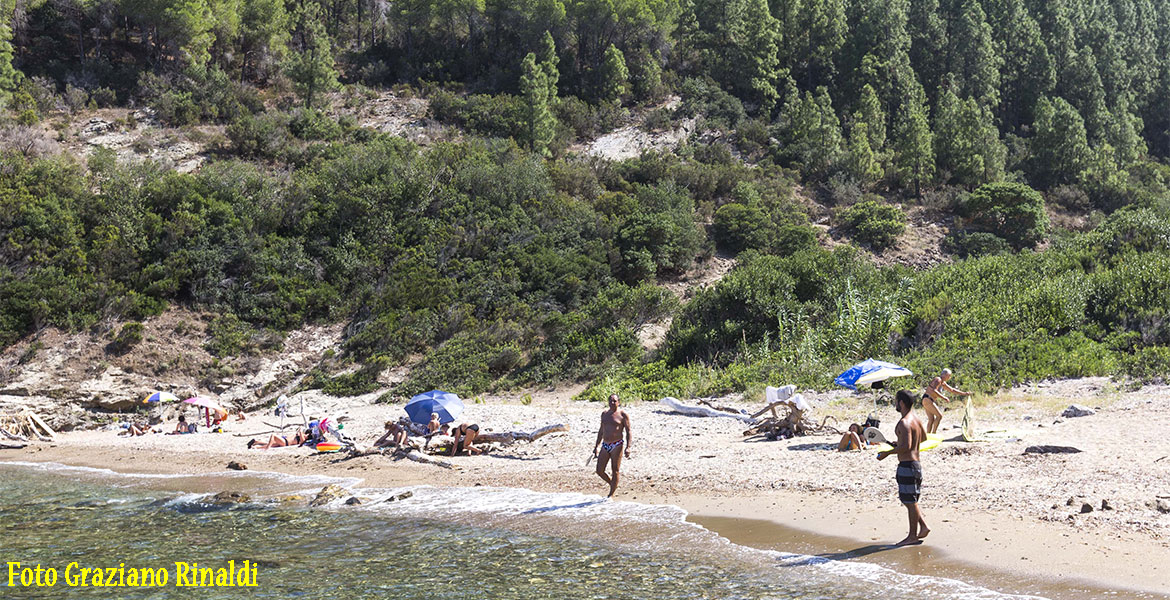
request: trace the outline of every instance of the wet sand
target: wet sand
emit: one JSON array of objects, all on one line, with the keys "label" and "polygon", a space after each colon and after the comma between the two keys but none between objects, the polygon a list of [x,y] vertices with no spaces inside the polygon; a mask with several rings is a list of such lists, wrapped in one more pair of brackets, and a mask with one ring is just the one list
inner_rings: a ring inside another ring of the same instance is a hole
[{"label": "wet sand", "polygon": [[[1161,594],[1151,590],[1127,589],[1103,585],[1099,582],[1072,576],[1063,577],[1032,571],[1023,567],[1016,569],[1000,568],[961,559],[938,546],[929,543],[899,547],[887,541],[863,541],[852,537],[828,535],[766,520],[692,514],[688,520],[725,537],[734,543],[760,549],[807,555],[816,559],[872,563],[903,573],[953,579],[1005,593],[1039,596],[1053,600],[1080,600],[1094,598],[1111,598],[1121,600],[1148,600],[1170,598],[1170,594]],[[1068,573],[1076,572],[1071,564]]]}]

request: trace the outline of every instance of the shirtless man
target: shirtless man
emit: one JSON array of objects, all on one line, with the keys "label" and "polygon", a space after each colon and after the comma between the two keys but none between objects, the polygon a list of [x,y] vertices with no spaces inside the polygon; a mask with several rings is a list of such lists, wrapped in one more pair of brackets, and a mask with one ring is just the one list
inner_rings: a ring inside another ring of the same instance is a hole
[{"label": "shirtless man", "polygon": [[943,369],[940,375],[936,377],[928,384],[922,397],[923,407],[928,416],[926,428],[927,433],[936,433],[943,417],[935,402],[948,402],[952,401],[942,394],[943,390],[961,396],[968,396],[972,394],[950,387],[946,382],[952,377],[951,369]]},{"label": "shirtless man", "polygon": [[[619,480],[619,471],[623,455],[628,459],[632,440],[631,426],[629,416],[619,408],[619,398],[617,394],[610,394],[608,401],[608,409],[601,414],[601,421],[592,455],[597,460],[596,473],[610,486],[609,497],[613,496],[617,488]],[[607,474],[605,468],[608,462],[611,466],[611,474]],[[623,430],[626,436],[623,442]]]},{"label": "shirtless man", "polygon": [[922,479],[922,471],[919,459],[919,446],[926,438],[926,432],[920,420],[911,413],[915,398],[908,390],[901,390],[896,393],[895,406],[902,417],[896,426],[895,431],[897,438],[896,446],[891,450],[879,452],[877,456],[878,460],[882,460],[892,453],[896,453],[899,459],[896,475],[900,501],[907,507],[909,523],[909,532],[907,537],[898,544],[899,546],[918,543],[927,536],[930,531],[925,522],[918,504]]}]

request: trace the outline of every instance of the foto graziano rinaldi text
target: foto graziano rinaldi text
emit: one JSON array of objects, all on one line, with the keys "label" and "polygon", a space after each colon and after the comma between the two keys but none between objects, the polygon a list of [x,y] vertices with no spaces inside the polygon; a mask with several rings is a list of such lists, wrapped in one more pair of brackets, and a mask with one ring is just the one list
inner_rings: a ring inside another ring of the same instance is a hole
[{"label": "foto graziano rinaldi text", "polygon": [[226,566],[218,568],[200,567],[197,562],[174,562],[173,570],[166,567],[151,567],[145,568],[127,567],[122,562],[116,567],[92,567],[70,562],[61,570],[51,567],[44,567],[39,563],[34,566],[26,566],[19,562],[7,562],[6,587],[54,587],[60,585],[71,587],[257,587],[257,566],[246,559],[239,565],[232,559]]}]

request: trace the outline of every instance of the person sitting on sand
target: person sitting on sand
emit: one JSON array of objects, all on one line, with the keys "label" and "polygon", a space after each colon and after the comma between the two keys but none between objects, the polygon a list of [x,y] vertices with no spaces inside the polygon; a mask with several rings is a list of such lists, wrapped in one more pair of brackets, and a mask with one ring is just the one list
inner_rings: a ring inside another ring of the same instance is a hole
[{"label": "person sitting on sand", "polygon": [[257,439],[252,439],[247,443],[247,448],[252,449],[265,449],[294,446],[299,446],[307,440],[309,432],[298,429],[292,437],[284,436],[271,435],[267,443],[260,443]]},{"label": "person sitting on sand", "polygon": [[440,431],[441,427],[442,427],[438,413],[431,413],[430,418],[427,427],[427,431],[428,435],[432,435]]},{"label": "person sitting on sand", "polygon": [[838,451],[860,450],[864,448],[865,442],[862,437],[862,429],[861,425],[855,423],[850,425],[848,431],[843,434],[838,446]]},{"label": "person sitting on sand", "polygon": [[193,422],[188,424],[184,415],[180,415],[177,422],[175,430],[166,435],[189,434],[197,433],[197,424]]},{"label": "person sitting on sand", "polygon": [[236,420],[237,422],[241,422],[246,420],[246,416],[243,410],[239,409],[237,412],[237,416]]},{"label": "person sitting on sand", "polygon": [[972,394],[951,387],[947,383],[952,377],[951,369],[943,369],[941,373],[928,384],[922,397],[923,407],[928,417],[926,428],[926,433],[936,433],[942,418],[941,412],[936,405],[936,402],[950,402],[951,400],[942,394],[943,390],[961,396],[968,396]]},{"label": "person sitting on sand", "polygon": [[395,447],[401,447],[406,444],[409,437],[407,429],[398,423],[391,421],[386,421],[384,425],[385,431],[384,435],[374,442],[373,447],[377,448],[394,446]]},{"label": "person sitting on sand", "polygon": [[465,450],[471,455],[483,454],[484,450],[473,446],[474,441],[478,435],[480,430],[479,426],[475,424],[462,423],[457,427],[453,429],[451,434],[454,438],[450,454],[452,457]]}]

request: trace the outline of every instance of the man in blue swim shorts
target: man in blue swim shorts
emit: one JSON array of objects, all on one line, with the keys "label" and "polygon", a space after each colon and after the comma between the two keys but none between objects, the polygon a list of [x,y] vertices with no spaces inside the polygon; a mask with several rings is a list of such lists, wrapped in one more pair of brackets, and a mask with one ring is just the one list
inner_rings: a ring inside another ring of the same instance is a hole
[{"label": "man in blue swim shorts", "polygon": [[900,501],[906,506],[908,512],[909,526],[908,536],[897,545],[903,545],[919,543],[927,536],[930,531],[925,522],[918,504],[922,480],[922,471],[919,459],[919,446],[926,438],[926,431],[921,422],[912,412],[914,397],[908,390],[901,390],[896,393],[895,402],[896,408],[902,416],[895,428],[897,439],[896,446],[890,450],[879,452],[877,458],[882,460],[892,453],[897,453],[899,460],[896,476]]}]

